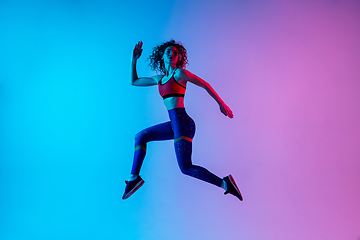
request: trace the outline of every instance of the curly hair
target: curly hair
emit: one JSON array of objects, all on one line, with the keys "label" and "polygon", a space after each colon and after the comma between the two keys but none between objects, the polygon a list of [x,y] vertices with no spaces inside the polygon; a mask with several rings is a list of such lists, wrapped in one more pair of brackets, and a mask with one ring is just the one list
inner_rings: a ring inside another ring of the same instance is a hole
[{"label": "curly hair", "polygon": [[187,56],[187,51],[183,45],[179,43],[174,40],[170,40],[170,41],[164,43],[164,44],[154,47],[153,50],[152,54],[149,56],[148,60],[150,61],[149,65],[152,70],[158,71],[164,73],[166,72],[164,62],[162,58],[164,53],[165,49],[170,46],[174,46],[179,52],[179,57],[177,62],[176,67],[181,69],[185,68],[188,63]]}]

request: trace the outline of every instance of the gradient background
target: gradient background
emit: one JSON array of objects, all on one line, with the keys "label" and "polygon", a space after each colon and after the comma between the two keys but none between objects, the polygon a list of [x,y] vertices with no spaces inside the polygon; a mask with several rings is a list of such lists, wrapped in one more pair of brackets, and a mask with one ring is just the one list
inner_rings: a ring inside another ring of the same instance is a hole
[{"label": "gradient background", "polygon": [[[360,0],[296,0],[158,1],[55,0],[11,1],[0,1],[0,240],[125,239],[182,239],[360,240],[360,66]],[[235,118],[231,120],[221,115],[217,105],[203,89],[189,84],[186,101],[187,110],[198,126],[194,143],[193,163],[204,166],[221,177],[232,173],[244,195],[243,203],[231,196],[224,196],[221,189],[183,175],[177,167],[172,141],[149,143],[148,154],[141,173],[146,182],[142,189],[125,202],[121,198],[132,163],[134,135],[143,128],[169,120],[156,87],[144,88],[129,85],[131,53],[135,43],[141,39],[144,43],[144,53],[138,64],[139,77],[152,75],[146,60],[153,47],[172,38],[182,42],[188,50],[189,70],[209,82],[234,112]]]}]

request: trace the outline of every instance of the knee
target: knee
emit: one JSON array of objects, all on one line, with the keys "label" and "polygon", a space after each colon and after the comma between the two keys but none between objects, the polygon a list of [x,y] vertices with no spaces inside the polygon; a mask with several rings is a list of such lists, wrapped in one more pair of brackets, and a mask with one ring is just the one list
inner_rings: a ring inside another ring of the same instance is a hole
[{"label": "knee", "polygon": [[179,165],[179,167],[182,173],[186,175],[190,175],[190,168],[192,167],[187,166]]},{"label": "knee", "polygon": [[145,136],[145,135],[144,131],[142,131],[138,133],[135,135],[135,142],[137,145],[141,145],[146,143]]}]

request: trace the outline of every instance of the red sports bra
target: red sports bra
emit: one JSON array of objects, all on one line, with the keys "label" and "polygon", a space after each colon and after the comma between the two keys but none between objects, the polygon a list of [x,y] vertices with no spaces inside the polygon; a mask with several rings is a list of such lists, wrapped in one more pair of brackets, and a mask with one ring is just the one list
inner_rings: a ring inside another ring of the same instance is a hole
[{"label": "red sports bra", "polygon": [[175,70],[172,76],[166,83],[162,84],[161,85],[162,77],[158,84],[159,92],[161,96],[165,99],[169,97],[184,97],[186,89],[186,87],[177,82],[174,77]]}]

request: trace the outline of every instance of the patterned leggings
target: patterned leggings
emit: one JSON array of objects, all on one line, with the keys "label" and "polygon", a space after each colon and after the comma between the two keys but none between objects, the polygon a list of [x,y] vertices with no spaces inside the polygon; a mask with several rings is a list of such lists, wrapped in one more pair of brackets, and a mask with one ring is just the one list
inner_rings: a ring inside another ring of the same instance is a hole
[{"label": "patterned leggings", "polygon": [[195,123],[187,114],[184,108],[176,108],[168,111],[169,115],[171,121],[156,125],[143,130],[136,135],[135,140],[135,148],[134,159],[131,173],[138,176],[146,153],[146,148],[147,142],[174,139],[175,150],[178,164],[182,173],[202,180],[220,187],[222,186],[223,180],[206,169],[192,164],[191,156],[192,152],[192,142],[195,132]]}]

